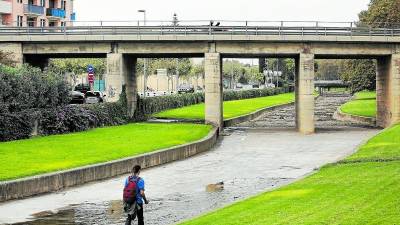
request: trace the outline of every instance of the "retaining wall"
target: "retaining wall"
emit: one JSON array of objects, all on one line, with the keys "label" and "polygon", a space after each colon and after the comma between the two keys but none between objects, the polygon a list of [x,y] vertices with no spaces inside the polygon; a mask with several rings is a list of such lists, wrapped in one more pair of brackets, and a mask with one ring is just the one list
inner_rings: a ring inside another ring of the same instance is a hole
[{"label": "retaining wall", "polygon": [[335,113],[334,112],[333,118],[340,121],[349,122],[365,125],[373,127],[376,127],[376,118],[372,117],[368,117],[355,115],[345,113],[341,111],[340,106]]},{"label": "retaining wall", "polygon": [[285,107],[290,105],[294,104],[294,102],[290,102],[290,103],[268,107],[258,110],[252,113],[225,120],[224,121],[224,127],[228,127],[244,122],[255,119],[256,118],[262,115],[264,112],[279,108]]},{"label": "retaining wall", "polygon": [[133,165],[138,164],[142,166],[142,168],[147,168],[175,161],[184,159],[211,149],[217,140],[218,134],[217,129],[213,127],[213,129],[208,135],[208,136],[198,141],[157,151],[133,157],[126,158],[109,162],[92,165],[64,171],[57,172],[5,182],[0,182],[0,202],[32,196],[60,190],[64,188],[70,187],[83,184],[90,182],[109,178],[131,172]]}]

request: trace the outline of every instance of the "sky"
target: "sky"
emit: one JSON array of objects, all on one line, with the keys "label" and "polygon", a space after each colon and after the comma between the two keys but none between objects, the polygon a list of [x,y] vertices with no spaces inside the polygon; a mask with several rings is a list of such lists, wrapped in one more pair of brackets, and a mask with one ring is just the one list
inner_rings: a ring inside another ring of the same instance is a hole
[{"label": "sky", "polygon": [[91,21],[108,20],[113,21],[118,20],[131,21],[143,19],[143,14],[136,12],[140,9],[146,9],[147,20],[171,20],[174,13],[177,13],[179,20],[217,20],[282,21],[294,20],[297,21],[342,21],[349,22],[357,20],[359,11],[367,9],[369,0],[267,0],[199,0],[195,1],[191,0],[139,0],[74,0],[74,10],[77,14],[77,20],[82,21]]},{"label": "sky", "polygon": [[[180,21],[185,20],[213,20],[217,21],[221,20],[250,21],[318,21],[341,22],[353,22],[358,20],[358,13],[363,10],[367,9],[370,0],[262,0],[160,0],[74,0],[74,10],[77,16],[77,21],[132,21],[143,20],[143,13],[139,13],[138,10],[146,10],[146,18],[148,25],[153,21],[171,21],[174,13],[176,13]],[[240,59],[245,63],[254,64],[258,64],[258,60],[252,59]],[[81,25],[97,24],[99,23],[87,23],[81,22]],[[230,22],[222,22],[221,25],[228,25]],[[133,23],[135,26],[138,22]],[[74,24],[79,25],[79,22]]]}]

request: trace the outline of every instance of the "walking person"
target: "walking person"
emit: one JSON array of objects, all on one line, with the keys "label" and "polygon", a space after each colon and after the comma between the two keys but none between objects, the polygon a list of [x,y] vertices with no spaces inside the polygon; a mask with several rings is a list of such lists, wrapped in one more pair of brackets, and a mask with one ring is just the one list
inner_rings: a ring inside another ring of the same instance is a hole
[{"label": "walking person", "polygon": [[124,210],[127,214],[127,217],[125,225],[131,225],[131,223],[137,216],[138,220],[138,225],[144,225],[143,207],[143,203],[148,204],[149,202],[145,195],[145,184],[143,178],[139,177],[141,169],[140,165],[135,165],[132,170],[134,174],[126,178],[123,194]]}]

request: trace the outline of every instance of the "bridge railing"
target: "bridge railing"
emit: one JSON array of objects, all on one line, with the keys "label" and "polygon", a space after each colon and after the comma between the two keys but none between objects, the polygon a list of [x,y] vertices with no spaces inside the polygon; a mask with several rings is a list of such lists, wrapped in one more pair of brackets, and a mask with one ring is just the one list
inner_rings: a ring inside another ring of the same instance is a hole
[{"label": "bridge railing", "polygon": [[[237,21],[221,22],[217,27],[215,22],[211,25],[210,21],[199,21],[181,22],[177,25],[172,25],[171,22],[162,21],[146,21],[146,25],[141,21],[122,21],[97,21],[96,24],[88,25],[89,22],[70,22],[70,26],[60,27],[16,27],[14,26],[0,27],[0,36],[5,35],[58,35],[62,34],[67,35],[136,35],[140,36],[147,35],[229,35],[239,35],[258,36],[256,35],[287,36],[293,35],[304,36],[312,35],[321,36],[382,36],[389,37],[400,36],[400,28],[376,28],[359,26],[355,26],[354,23],[314,22],[290,21]],[[157,23],[159,25],[152,25]]]}]

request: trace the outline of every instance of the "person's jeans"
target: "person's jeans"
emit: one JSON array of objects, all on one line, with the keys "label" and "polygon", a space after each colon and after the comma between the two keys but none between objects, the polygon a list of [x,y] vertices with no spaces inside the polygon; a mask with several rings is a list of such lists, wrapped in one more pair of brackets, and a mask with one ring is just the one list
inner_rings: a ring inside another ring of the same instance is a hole
[{"label": "person's jeans", "polygon": [[[137,204],[137,210],[136,214],[138,218],[138,225],[144,225],[143,207],[143,204]],[[129,213],[125,224],[126,225],[131,225],[131,222],[135,219],[135,215],[129,215]]]}]

